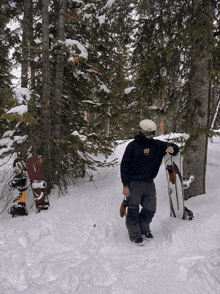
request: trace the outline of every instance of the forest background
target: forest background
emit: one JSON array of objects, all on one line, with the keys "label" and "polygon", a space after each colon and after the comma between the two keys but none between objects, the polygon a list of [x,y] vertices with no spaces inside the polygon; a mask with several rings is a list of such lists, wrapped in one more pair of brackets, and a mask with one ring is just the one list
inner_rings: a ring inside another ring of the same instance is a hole
[{"label": "forest background", "polygon": [[[116,164],[116,160],[101,162],[96,159],[96,154],[105,153],[107,158],[109,153],[113,152],[119,140],[131,139],[138,131],[138,124],[142,118],[150,118],[158,124],[158,134],[180,133],[178,140],[183,142],[182,153],[184,157],[184,176],[194,175],[195,180],[185,194],[187,198],[205,193],[205,186],[208,139],[217,133],[213,130],[220,127],[219,103],[220,57],[220,31],[219,6],[217,1],[209,0],[192,0],[188,1],[176,0],[139,0],[93,0],[26,0],[12,1],[2,0],[0,9],[0,156],[6,160],[11,156],[21,157],[26,160],[29,156],[38,156],[43,159],[45,177],[48,184],[48,193],[56,183],[62,192],[70,182],[85,175],[89,170],[97,167]],[[15,77],[13,73],[16,67],[21,69],[20,75]]]}]

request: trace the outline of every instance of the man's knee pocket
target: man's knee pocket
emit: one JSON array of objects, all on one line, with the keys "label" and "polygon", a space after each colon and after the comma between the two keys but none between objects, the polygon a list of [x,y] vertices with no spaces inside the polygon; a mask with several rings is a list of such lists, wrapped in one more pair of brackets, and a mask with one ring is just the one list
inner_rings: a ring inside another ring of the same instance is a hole
[{"label": "man's knee pocket", "polygon": [[129,208],[128,206],[127,217],[127,221],[131,222],[133,223],[138,222],[139,216],[139,208]]},{"label": "man's knee pocket", "polygon": [[141,217],[143,218],[147,218],[152,219],[154,217],[155,211],[156,210],[148,210],[144,208],[143,208],[140,214]]}]

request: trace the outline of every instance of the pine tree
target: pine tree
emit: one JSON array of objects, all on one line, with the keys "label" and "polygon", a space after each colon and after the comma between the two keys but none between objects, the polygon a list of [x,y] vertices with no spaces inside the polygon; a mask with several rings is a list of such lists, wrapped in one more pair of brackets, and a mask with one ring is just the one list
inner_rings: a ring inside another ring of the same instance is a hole
[{"label": "pine tree", "polygon": [[[21,100],[21,107],[28,107],[28,111],[21,115],[15,114],[9,115],[16,126],[16,133],[26,140],[10,152],[15,151],[19,154],[24,150],[23,158],[33,155],[43,157],[45,174],[49,190],[55,182],[60,186],[66,185],[67,175],[72,180],[85,174],[85,170],[94,169],[98,166],[111,165],[113,163],[104,163],[94,159],[95,154],[110,152],[114,138],[111,134],[114,130],[114,126],[110,122],[110,130],[107,135],[103,127],[103,121],[109,113],[109,108],[116,117],[119,112],[118,106],[122,104],[124,73],[121,68],[124,64],[125,46],[128,42],[128,35],[129,29],[124,20],[124,16],[128,14],[130,1],[109,1],[105,4],[101,1],[95,0],[94,3],[66,1],[66,8],[63,1],[35,2],[28,0],[15,2],[15,6],[22,14],[18,17],[22,22],[22,29],[28,24],[29,30],[20,34],[14,56],[22,65],[22,84],[29,89],[31,99],[25,100],[25,96]],[[85,111],[89,114],[90,118],[87,122],[84,118]],[[30,13],[23,13],[27,4],[30,8]],[[28,17],[33,14],[33,21]]]},{"label": "pine tree", "polygon": [[184,160],[184,172],[186,176],[194,175],[195,180],[185,194],[186,198],[206,193],[205,184],[207,158],[208,140],[209,131],[211,126],[210,119],[211,97],[212,86],[209,77],[210,72],[212,65],[212,61],[210,51],[210,45],[213,41],[213,35],[209,33],[214,31],[213,26],[214,9],[212,1],[207,1],[203,3],[199,1],[195,1],[195,5],[193,8],[193,14],[197,17],[194,24],[194,39],[192,43],[191,68],[191,76],[189,86],[189,98],[187,106],[188,116],[188,132],[190,136],[186,144]]},{"label": "pine tree", "polygon": [[[173,1],[155,1],[143,3],[138,12],[133,59],[133,65],[136,66],[136,86],[139,90],[139,104],[144,110],[144,107],[165,105],[160,112],[170,124],[165,126],[168,130],[167,131],[187,132],[190,137],[186,143],[185,154],[185,164],[184,171],[185,177],[194,174],[196,179],[188,191],[186,197],[193,196],[200,194],[205,193],[205,172],[206,168],[208,135],[210,134],[210,112],[213,95],[211,91],[210,75],[213,71],[213,63],[212,61],[214,49],[218,42],[214,44],[213,34],[215,30],[213,23],[215,17],[214,12],[215,9],[213,1]],[[155,112],[155,120],[159,117]]]},{"label": "pine tree", "polygon": [[[10,11],[10,7],[7,2],[3,1],[1,4],[0,19],[0,117],[2,117],[5,112],[16,105],[16,103],[13,98],[12,85],[12,81],[11,83],[12,78],[11,67],[12,63],[9,56],[11,43],[11,38],[10,29],[6,27],[9,21],[8,15]],[[7,131],[10,129],[10,124],[8,121],[0,119],[0,137]]]}]

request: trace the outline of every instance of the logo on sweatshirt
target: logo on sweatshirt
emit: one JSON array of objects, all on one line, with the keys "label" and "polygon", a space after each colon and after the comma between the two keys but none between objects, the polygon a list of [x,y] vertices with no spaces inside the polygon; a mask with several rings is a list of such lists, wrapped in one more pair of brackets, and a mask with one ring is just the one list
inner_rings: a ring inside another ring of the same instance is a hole
[{"label": "logo on sweatshirt", "polygon": [[144,148],[144,153],[145,155],[149,155],[150,150],[151,149],[147,148],[145,150]]}]

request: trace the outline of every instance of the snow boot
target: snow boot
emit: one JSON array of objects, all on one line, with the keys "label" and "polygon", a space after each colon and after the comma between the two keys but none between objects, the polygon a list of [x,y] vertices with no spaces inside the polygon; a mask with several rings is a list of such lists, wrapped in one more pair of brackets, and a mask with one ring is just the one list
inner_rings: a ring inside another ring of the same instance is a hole
[{"label": "snow boot", "polygon": [[143,239],[144,238],[140,237],[134,240],[131,241],[135,243],[135,245],[140,246],[144,245],[143,240]]},{"label": "snow boot", "polygon": [[142,237],[146,240],[149,241],[153,240],[153,236],[151,232],[150,231],[146,231],[148,232],[142,233]]}]

